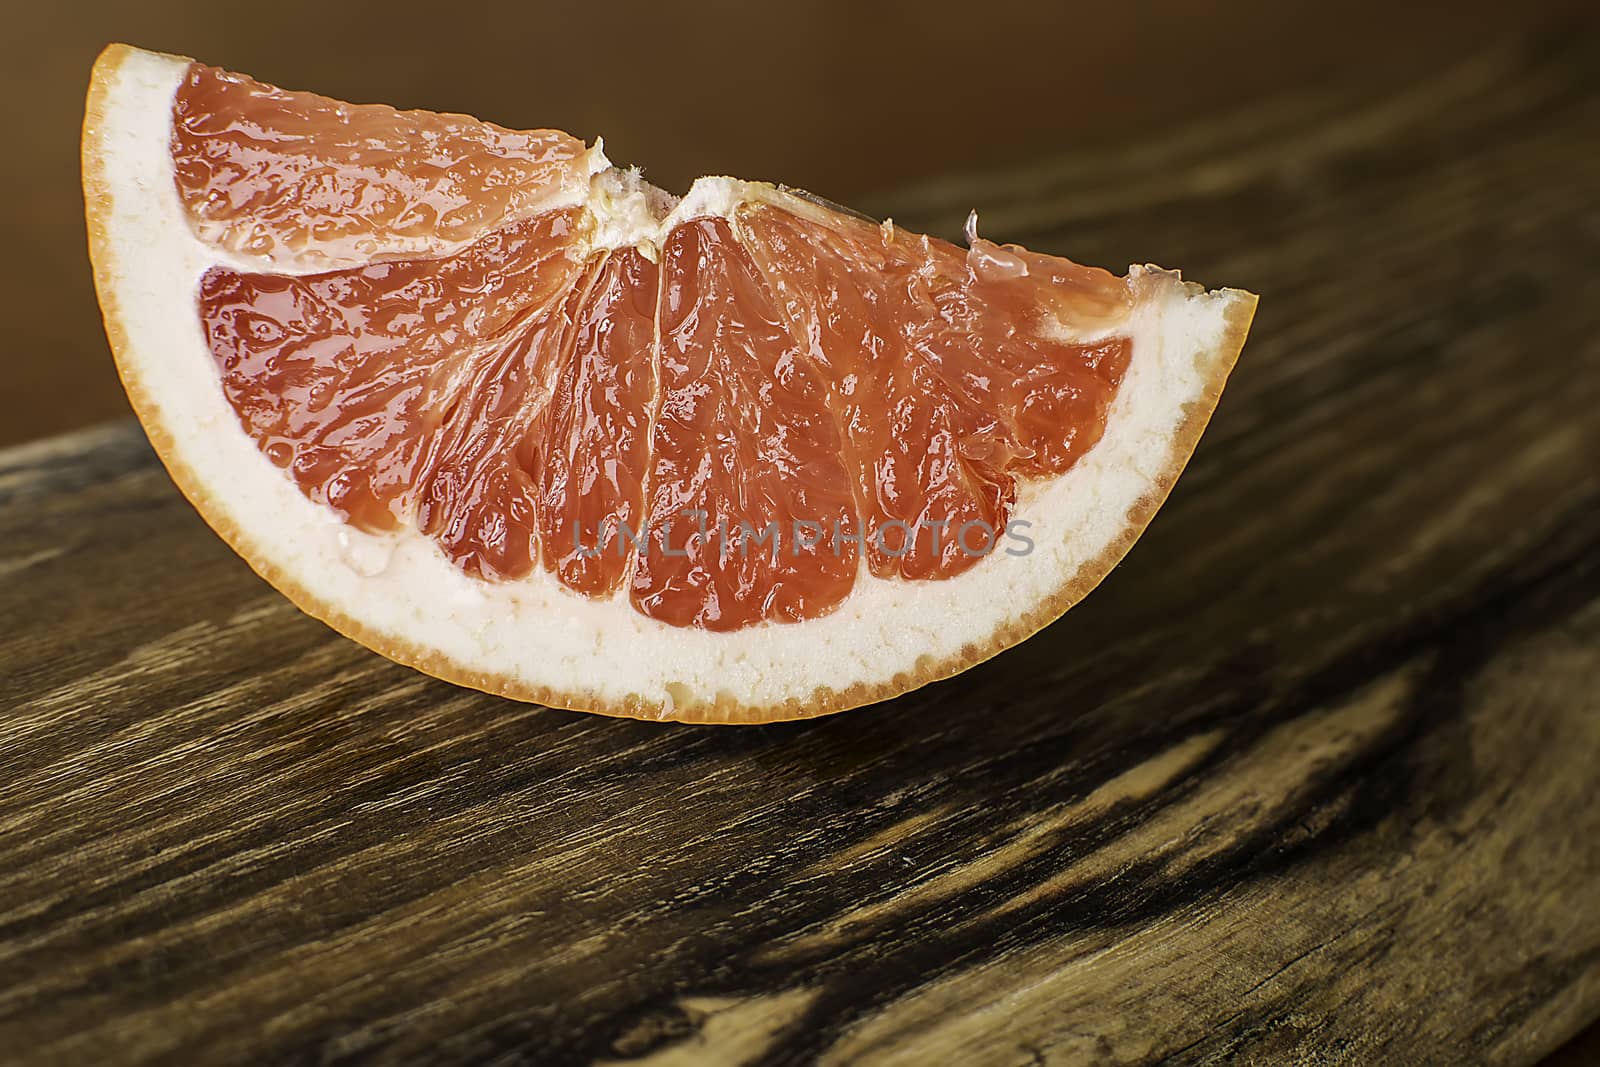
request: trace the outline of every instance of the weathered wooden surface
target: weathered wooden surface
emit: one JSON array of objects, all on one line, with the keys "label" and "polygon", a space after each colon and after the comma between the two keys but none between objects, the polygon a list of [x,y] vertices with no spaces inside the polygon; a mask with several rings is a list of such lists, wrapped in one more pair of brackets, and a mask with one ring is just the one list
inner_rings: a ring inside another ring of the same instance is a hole
[{"label": "weathered wooden surface", "polygon": [[1264,294],[1254,337],[1190,471],[1131,558],[1066,619],[988,665],[890,704],[809,723],[746,729],[647,726],[522,706],[455,689],[380,660],[299,614],[230,555],[179,498],[130,424],[0,454],[0,1053],[19,1062],[526,1062],[1011,1064],[1096,1062],[1531,1063],[1600,1011],[1600,297],[1600,41],[1578,32],[1496,43],[1391,95],[1322,88],[1114,154],[937,186],[868,206],[944,231],[979,202],[987,232],[1103,262],[1149,257]]}]

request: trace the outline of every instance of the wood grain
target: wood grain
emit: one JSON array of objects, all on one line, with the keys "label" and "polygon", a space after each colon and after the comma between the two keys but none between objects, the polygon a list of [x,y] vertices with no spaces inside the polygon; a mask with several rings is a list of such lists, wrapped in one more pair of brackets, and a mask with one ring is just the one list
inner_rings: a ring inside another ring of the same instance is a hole
[{"label": "wood grain", "polygon": [[0,1050],[17,1062],[838,1063],[1530,1063],[1600,1014],[1600,472],[1599,39],[1572,31],[1497,42],[1389,92],[1331,83],[1124,149],[914,189],[871,206],[910,225],[950,231],[975,201],[989,233],[1105,263],[1150,258],[1264,294],[1253,338],[1195,462],[1142,542],[1094,596],[1036,639],[948,683],[826,721],[747,729],[648,726],[518,705],[455,689],[380,660],[297,613],[235,560],[176,495],[132,424],[117,425],[0,453],[0,960]]}]

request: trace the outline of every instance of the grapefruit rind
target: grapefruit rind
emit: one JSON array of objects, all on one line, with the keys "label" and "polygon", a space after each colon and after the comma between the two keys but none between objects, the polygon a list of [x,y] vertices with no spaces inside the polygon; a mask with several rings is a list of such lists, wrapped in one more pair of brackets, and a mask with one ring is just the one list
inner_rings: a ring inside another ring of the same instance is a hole
[{"label": "grapefruit rind", "polygon": [[[852,594],[832,613],[799,623],[767,623],[722,633],[662,624],[631,609],[625,590],[610,599],[591,599],[567,590],[541,567],[519,581],[487,582],[466,576],[420,533],[373,535],[356,530],[307,497],[258,451],[227,402],[194,306],[199,277],[218,262],[260,268],[202,244],[189,227],[172,176],[169,142],[172,98],[190,60],[114,45],[101,53],[90,86],[82,145],[90,252],[108,336],[132,406],[172,478],[205,519],[261,576],[306,612],[393,660],[458,684],[551,706],[638,718],[733,723],[806,718],[883,700],[959,672],[1023,640],[1077,603],[1121,559],[1161,505],[1204,430],[1248,331],[1257,298],[1238,290],[1209,291],[1153,266],[1131,268],[1137,299],[1124,330],[1132,339],[1132,357],[1098,445],[1057,479],[1020,483],[1012,519],[1024,522],[1035,549],[1019,557],[997,551],[956,577],[926,583],[875,578],[863,568]],[[774,187],[713,178],[683,197],[668,218],[727,213],[740,197],[786,198]],[[613,241],[646,240],[642,215],[606,229]]]}]

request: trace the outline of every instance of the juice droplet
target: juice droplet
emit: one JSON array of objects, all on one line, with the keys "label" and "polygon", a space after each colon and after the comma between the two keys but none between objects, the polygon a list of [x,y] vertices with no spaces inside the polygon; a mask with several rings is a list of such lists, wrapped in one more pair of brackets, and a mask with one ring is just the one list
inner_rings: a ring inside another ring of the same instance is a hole
[{"label": "juice droplet", "polygon": [[365,534],[347,527],[338,530],[338,542],[341,559],[353,571],[363,577],[376,577],[388,570],[395,548],[393,537]]}]

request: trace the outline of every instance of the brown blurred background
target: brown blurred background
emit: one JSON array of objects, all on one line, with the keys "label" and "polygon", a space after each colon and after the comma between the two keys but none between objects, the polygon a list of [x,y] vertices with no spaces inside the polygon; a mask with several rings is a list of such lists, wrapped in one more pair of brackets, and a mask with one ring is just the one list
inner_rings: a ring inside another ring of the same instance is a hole
[{"label": "brown blurred background", "polygon": [[[559,126],[589,139],[603,134],[613,161],[642,164],[653,182],[679,191],[701,172],[778,180],[890,214],[905,191],[941,176],[1049,159],[1166,134],[1204,115],[1250,108],[1335,77],[1377,95],[1515,28],[1543,24],[1565,33],[1578,3],[1403,4],[1392,0],[1310,5],[1254,0],[1215,5],[1176,0],[1091,5],[991,0],[982,3],[834,0],[803,5],[618,3],[485,5],[406,2],[361,6],[331,0],[219,5],[91,1],[70,12],[39,3],[9,12],[10,60],[0,73],[12,113],[9,165],[0,174],[6,249],[0,284],[10,343],[0,365],[0,446],[124,415],[127,411],[101,332],[84,247],[77,155],[83,93],[94,54],[109,40],[187,54],[280,84],[349,99],[468,112],[512,126]],[[1165,261],[1162,233],[1152,228],[1135,248],[1050,249],[1119,267],[1133,260]],[[1549,1062],[1571,1064],[1600,1061],[1600,1040],[1593,1029]],[[1238,242],[1262,241],[1259,218],[1236,219]],[[1270,295],[1271,277],[1225,278]],[[1271,327],[1269,295],[1257,332]],[[1204,263],[1181,264],[1202,279]]]},{"label": "brown blurred background", "polygon": [[[897,191],[935,176],[1007,165],[1157,135],[1204,114],[1247,107],[1328,78],[1359,79],[1376,91],[1493,36],[1504,21],[1552,18],[1562,5],[1404,4],[1368,0],[1312,5],[1246,0],[1220,5],[1171,0],[1089,5],[994,0],[982,3],[834,0],[803,5],[638,2],[487,5],[403,1],[379,5],[287,0],[261,5],[89,2],[71,11],[47,4],[18,5],[8,16],[11,60],[0,73],[0,93],[12,106],[10,162],[0,175],[7,255],[0,267],[0,292],[11,341],[0,367],[0,446],[122,415],[127,412],[102,336],[84,247],[77,155],[83,95],[94,54],[110,40],[189,55],[279,84],[348,99],[467,112],[513,126],[555,126],[589,139],[603,135],[613,161],[643,164],[653,182],[678,192],[702,172],[782,181],[836,200],[894,213]],[[1118,268],[1133,260],[1167,261],[1158,232],[1135,247],[1078,249]],[[1270,278],[1229,278],[1228,283],[1270,291]],[[1251,241],[1251,219],[1240,218],[1239,241]],[[1181,263],[1202,280],[1204,263]]]}]

